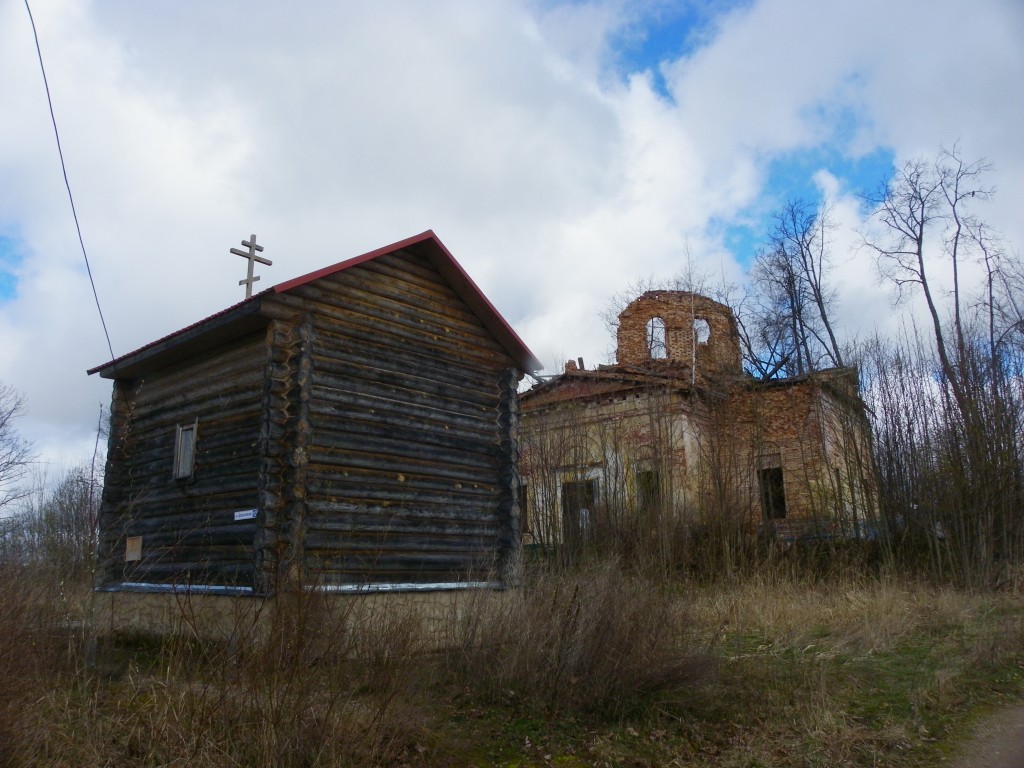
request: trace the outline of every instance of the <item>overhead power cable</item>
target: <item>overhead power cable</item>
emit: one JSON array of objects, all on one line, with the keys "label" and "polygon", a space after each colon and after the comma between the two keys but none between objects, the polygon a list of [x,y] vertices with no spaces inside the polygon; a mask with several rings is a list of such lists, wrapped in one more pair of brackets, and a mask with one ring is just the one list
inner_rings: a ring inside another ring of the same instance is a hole
[{"label": "overhead power cable", "polygon": [[45,88],[52,123],[65,184],[74,220],[76,230],[96,306],[112,361],[115,358],[110,337],[102,310],[85,245],[69,180],[65,163],[56,119],[36,26],[28,0],[24,0],[25,5],[30,21]]}]

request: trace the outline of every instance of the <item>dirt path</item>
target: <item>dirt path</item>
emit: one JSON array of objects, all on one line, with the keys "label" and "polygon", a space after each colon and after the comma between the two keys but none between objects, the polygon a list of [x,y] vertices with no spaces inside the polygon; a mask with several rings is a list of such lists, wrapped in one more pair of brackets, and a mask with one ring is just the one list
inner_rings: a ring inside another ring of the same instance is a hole
[{"label": "dirt path", "polygon": [[958,757],[950,763],[951,768],[1024,768],[1024,705],[1018,705],[1008,709],[1000,711],[981,722],[975,732],[974,736],[965,744]]}]

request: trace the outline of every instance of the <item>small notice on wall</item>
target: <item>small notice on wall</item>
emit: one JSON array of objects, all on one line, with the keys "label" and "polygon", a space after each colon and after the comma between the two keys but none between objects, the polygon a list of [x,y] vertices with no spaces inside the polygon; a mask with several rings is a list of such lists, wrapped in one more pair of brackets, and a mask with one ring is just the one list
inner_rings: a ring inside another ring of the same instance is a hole
[{"label": "small notice on wall", "polygon": [[142,536],[129,536],[126,540],[125,562],[141,561],[142,557]]},{"label": "small notice on wall", "polygon": [[248,509],[245,510],[234,511],[234,521],[254,520],[257,516],[257,509]]}]

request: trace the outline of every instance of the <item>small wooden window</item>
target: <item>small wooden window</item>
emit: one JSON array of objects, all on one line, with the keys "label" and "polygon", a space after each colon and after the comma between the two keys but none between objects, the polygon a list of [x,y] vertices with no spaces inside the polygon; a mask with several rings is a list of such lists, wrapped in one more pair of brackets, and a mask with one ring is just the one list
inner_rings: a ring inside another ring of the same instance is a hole
[{"label": "small wooden window", "polygon": [[190,424],[177,426],[175,444],[173,478],[177,480],[192,478],[194,471],[195,454],[198,420]]}]

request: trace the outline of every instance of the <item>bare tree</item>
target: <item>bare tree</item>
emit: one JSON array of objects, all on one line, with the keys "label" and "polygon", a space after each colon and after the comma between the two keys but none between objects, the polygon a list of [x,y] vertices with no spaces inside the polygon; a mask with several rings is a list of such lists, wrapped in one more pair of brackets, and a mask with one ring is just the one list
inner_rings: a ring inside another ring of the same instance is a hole
[{"label": "bare tree", "polygon": [[987,228],[979,226],[978,236],[986,270],[986,290],[990,354],[994,360],[1016,356],[1019,360],[1024,354],[1024,275],[1024,263],[1019,253],[1007,252],[998,238],[991,235]]},{"label": "bare tree", "polygon": [[[985,228],[970,209],[971,203],[989,198],[993,190],[982,183],[982,178],[991,166],[985,161],[966,162],[955,147],[951,150],[941,150],[935,160],[913,159],[904,164],[884,190],[870,201],[876,205],[875,219],[880,231],[865,237],[865,242],[877,254],[880,273],[901,291],[917,288],[925,299],[941,369],[961,410],[967,407],[967,394],[954,360],[964,356],[966,341],[962,271],[965,261],[972,258],[988,258],[996,255],[987,245]],[[936,294],[937,275],[940,270],[947,270],[952,283],[951,298],[952,332],[945,326],[940,294]],[[992,274],[997,265],[990,262],[988,274]]]},{"label": "bare tree", "polygon": [[741,327],[741,339],[748,365],[762,378],[797,375],[827,367],[842,367],[844,362],[831,317],[836,300],[835,293],[828,285],[827,275],[831,266],[831,209],[826,203],[819,208],[798,200],[790,200],[774,214],[774,224],[765,247],[757,255],[751,269],[749,291],[735,308]]},{"label": "bare tree", "polygon": [[10,527],[0,549],[8,557],[15,556],[19,562],[45,564],[58,570],[62,577],[84,576],[91,571],[94,549],[98,500],[95,492],[97,483],[90,466],[84,464],[61,473],[55,482],[51,482],[43,475],[36,476],[32,489],[21,501],[15,514],[8,518]]},{"label": "bare tree", "polygon": [[[1023,371],[1016,344],[1020,336],[1020,308],[1016,294],[1021,270],[974,210],[994,192],[983,180],[990,167],[984,160],[968,162],[956,148],[940,151],[934,160],[915,159],[907,162],[875,199],[874,229],[865,236],[865,243],[877,253],[880,272],[903,292],[912,290],[922,296],[928,311],[933,368],[928,372],[924,347],[915,352],[925,373],[913,398],[927,404],[926,419],[904,424],[903,405],[896,407],[897,427],[913,437],[912,452],[894,455],[893,462],[915,466],[907,486],[910,500],[898,513],[902,519],[926,519],[936,560],[969,584],[999,583],[1007,564],[1024,556],[1024,458],[1020,442],[1024,424],[1024,401],[1019,383]],[[980,269],[981,281],[969,280],[969,264]]]},{"label": "bare tree", "polygon": [[15,422],[24,411],[24,401],[21,395],[11,387],[0,383],[0,511],[13,502],[25,496],[29,491],[19,484],[24,479],[32,461],[31,445],[21,437],[15,428]]}]

